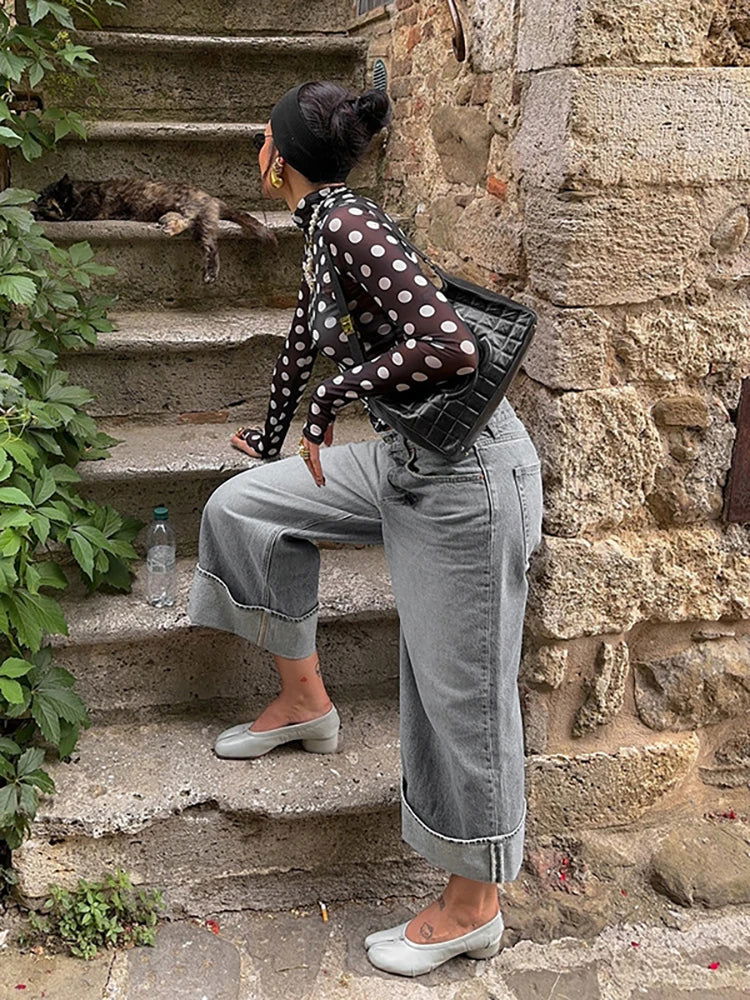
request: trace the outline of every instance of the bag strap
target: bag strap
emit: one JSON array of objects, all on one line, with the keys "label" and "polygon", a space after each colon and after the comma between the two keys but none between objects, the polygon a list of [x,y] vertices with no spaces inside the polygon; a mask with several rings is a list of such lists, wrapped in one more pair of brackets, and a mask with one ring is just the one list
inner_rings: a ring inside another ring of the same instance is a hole
[{"label": "bag strap", "polygon": [[324,241],[323,246],[326,254],[335,296],[339,312],[341,329],[347,336],[347,343],[351,348],[351,352],[354,356],[355,361],[359,364],[365,363],[366,359],[364,358],[357,330],[353,322],[334,262],[328,246]]},{"label": "bag strap", "polygon": [[446,272],[430,258],[429,258],[427,254],[416,245],[403,233],[400,238],[404,242],[426,262],[440,277],[443,289],[445,288],[446,280]]}]

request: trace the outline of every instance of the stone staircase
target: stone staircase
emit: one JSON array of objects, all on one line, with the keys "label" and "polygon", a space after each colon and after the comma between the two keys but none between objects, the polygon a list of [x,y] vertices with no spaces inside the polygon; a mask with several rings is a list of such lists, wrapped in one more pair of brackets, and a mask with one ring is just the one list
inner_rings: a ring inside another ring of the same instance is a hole
[{"label": "stone staircase", "polygon": [[[32,906],[45,895],[49,881],[70,884],[123,865],[138,883],[163,889],[172,914],[313,904],[317,901],[429,893],[440,876],[399,839],[398,624],[382,548],[348,546],[321,547],[319,650],[327,681],[342,717],[342,751],[336,756],[307,755],[296,744],[254,761],[219,760],[211,750],[216,733],[242,718],[253,719],[277,689],[271,654],[234,636],[190,626],[184,613],[202,507],[216,485],[254,463],[228,446],[228,435],[238,422],[260,422],[265,416],[272,367],[290,324],[301,271],[302,236],[287,212],[269,211],[258,190],[257,158],[249,142],[282,92],[300,80],[331,77],[361,89],[366,85],[366,44],[348,31],[354,6],[344,0],[184,4],[176,0],[130,0],[125,10],[109,10],[102,31],[84,34],[100,61],[101,90],[68,86],[47,98],[81,110],[91,122],[89,142],[72,139],[35,165],[14,164],[14,183],[39,188],[66,171],[73,177],[97,178],[119,174],[193,181],[275,227],[280,245],[267,250],[229,222],[221,227],[221,277],[207,289],[201,281],[199,251],[188,236],[169,239],[146,224],[117,222],[49,224],[47,233],[62,245],[86,239],[118,273],[100,286],[117,297],[116,332],[67,360],[73,380],[92,388],[99,425],[121,441],[109,460],[82,465],[86,493],[147,521],[155,503],[169,504],[179,543],[179,597],[174,609],[153,609],[144,602],[142,578],[129,596],[70,594],[66,602],[71,635],[56,640],[58,661],[72,671],[95,724],[83,733],[71,762],[50,765],[58,790],[40,806],[32,837],[13,855],[21,896]],[[336,444],[374,436],[363,407],[355,401],[337,420]],[[351,185],[378,197],[377,151],[348,178]],[[285,442],[284,455],[294,455],[307,405],[307,391]],[[333,369],[321,356],[309,381],[312,388]]]}]

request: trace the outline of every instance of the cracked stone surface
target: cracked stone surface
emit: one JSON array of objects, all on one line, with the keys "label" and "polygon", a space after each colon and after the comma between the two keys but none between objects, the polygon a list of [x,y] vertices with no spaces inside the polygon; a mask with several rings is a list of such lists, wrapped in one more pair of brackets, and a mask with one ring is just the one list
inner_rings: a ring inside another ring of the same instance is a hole
[{"label": "cracked stone surface", "polygon": [[357,903],[329,906],[329,921],[323,921],[320,908],[269,913],[222,912],[200,919],[160,924],[154,947],[142,947],[102,955],[90,962],[59,956],[22,955],[12,943],[4,946],[0,963],[0,995],[35,1000],[142,1000],[311,1000],[381,1000],[386,995],[397,1000],[559,1000],[745,1000],[750,988],[750,907],[727,907],[715,914],[688,912],[681,928],[640,923],[611,926],[590,941],[564,937],[543,945],[525,939],[505,948],[491,961],[476,961],[460,955],[429,974],[410,979],[378,971],[368,963],[361,941],[368,932],[397,924],[422,909],[414,900],[387,901],[380,905]]},{"label": "cracked stone surface", "polygon": [[159,932],[158,946],[154,948],[137,947],[128,953],[128,1000],[166,996],[178,997],[182,1000],[237,1000],[241,965],[240,955],[236,946],[205,928],[176,923],[163,926]]}]

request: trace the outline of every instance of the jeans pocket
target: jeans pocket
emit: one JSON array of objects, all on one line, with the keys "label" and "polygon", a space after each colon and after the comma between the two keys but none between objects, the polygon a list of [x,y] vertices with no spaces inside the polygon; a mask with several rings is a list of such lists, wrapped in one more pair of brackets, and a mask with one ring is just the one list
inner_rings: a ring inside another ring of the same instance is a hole
[{"label": "jeans pocket", "polygon": [[543,491],[540,462],[533,462],[513,467],[513,474],[521,511],[525,561],[525,569],[529,569],[531,556],[542,542]]},{"label": "jeans pocket", "polygon": [[469,449],[468,453],[457,461],[450,461],[442,456],[407,439],[403,439],[408,457],[403,467],[421,482],[437,482],[445,484],[481,481],[485,478],[484,471],[474,448]]}]

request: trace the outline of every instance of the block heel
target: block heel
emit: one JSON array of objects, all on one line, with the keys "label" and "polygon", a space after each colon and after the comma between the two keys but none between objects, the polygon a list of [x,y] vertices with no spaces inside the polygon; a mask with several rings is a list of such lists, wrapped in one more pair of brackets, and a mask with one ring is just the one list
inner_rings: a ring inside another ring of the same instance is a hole
[{"label": "block heel", "polygon": [[303,739],[302,744],[305,751],[313,753],[334,753],[338,751],[339,737],[338,733],[331,737],[323,739]]},{"label": "block heel", "polygon": [[500,942],[499,940],[486,947],[478,949],[473,949],[466,952],[467,956],[473,959],[488,959],[498,954],[500,947]]}]

